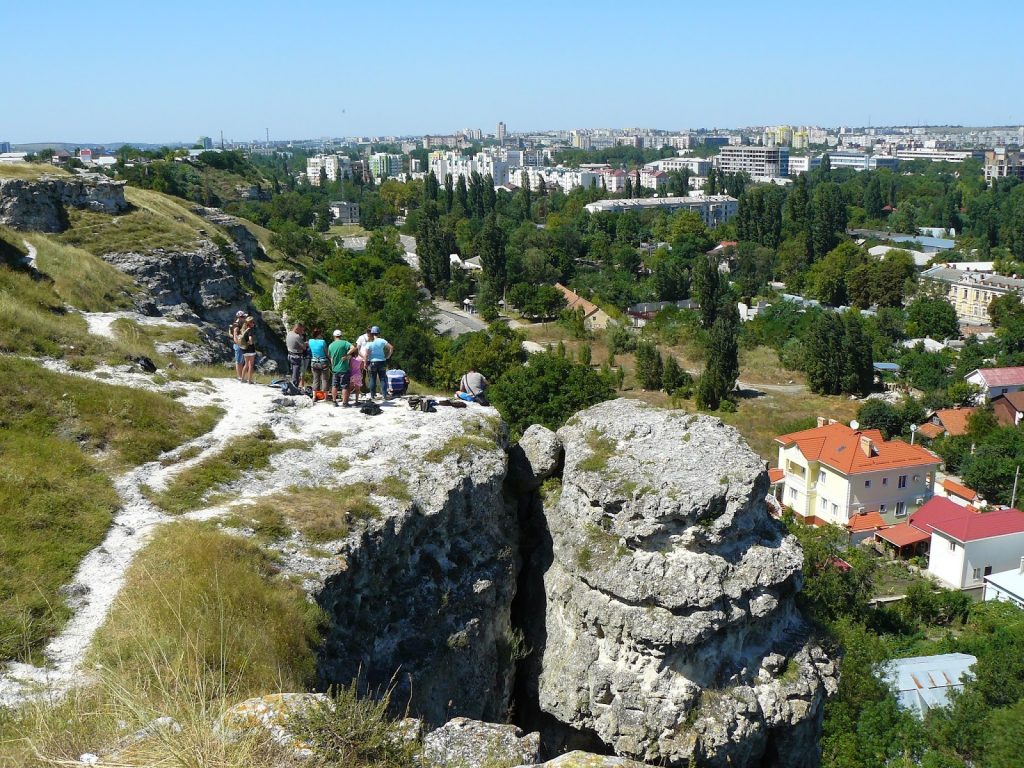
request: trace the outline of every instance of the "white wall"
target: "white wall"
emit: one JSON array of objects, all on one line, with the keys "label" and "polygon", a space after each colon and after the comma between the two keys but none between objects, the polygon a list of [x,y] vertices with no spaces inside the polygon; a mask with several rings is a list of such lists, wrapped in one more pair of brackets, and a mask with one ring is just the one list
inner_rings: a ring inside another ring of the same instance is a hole
[{"label": "white wall", "polygon": [[[1024,532],[967,542],[966,546],[954,541],[956,549],[951,551],[948,543],[954,540],[935,530],[932,535],[928,570],[944,581],[959,588],[976,588],[983,585],[984,568],[991,567],[992,573],[1018,568],[1024,553]],[[978,577],[974,577],[974,569],[978,570]]]},{"label": "white wall", "polygon": [[929,560],[927,570],[941,580],[954,588],[962,588],[963,584],[964,559],[965,549],[962,544],[937,532],[933,532],[930,543]]},{"label": "white wall", "polygon": [[1024,610],[1024,599],[1012,593],[1006,591],[991,583],[985,583],[983,597],[983,601],[996,601],[1011,602]]}]

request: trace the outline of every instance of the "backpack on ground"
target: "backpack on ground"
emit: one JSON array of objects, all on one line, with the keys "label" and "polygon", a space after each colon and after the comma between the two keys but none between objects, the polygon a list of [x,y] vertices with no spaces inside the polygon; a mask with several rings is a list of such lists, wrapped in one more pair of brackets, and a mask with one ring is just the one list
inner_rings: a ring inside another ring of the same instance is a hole
[{"label": "backpack on ground", "polygon": [[149,357],[145,356],[142,356],[133,358],[134,362],[144,371],[148,373],[154,373],[157,371],[157,367]]},{"label": "backpack on ground", "polygon": [[286,380],[280,384],[280,388],[283,395],[292,396],[303,394],[302,391],[289,380]]},{"label": "backpack on ground", "polygon": [[379,405],[371,401],[365,405],[360,408],[360,412],[365,415],[371,415],[369,416],[379,415],[383,412]]},{"label": "backpack on ground", "polygon": [[420,402],[419,407],[419,411],[427,413],[432,413],[436,412],[436,401],[431,399],[423,398]]}]

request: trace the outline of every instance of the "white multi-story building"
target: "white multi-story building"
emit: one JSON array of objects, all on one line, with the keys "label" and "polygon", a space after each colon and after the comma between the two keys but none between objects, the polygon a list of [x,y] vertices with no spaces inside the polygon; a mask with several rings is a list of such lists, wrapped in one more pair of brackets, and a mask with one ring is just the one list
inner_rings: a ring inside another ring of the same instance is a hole
[{"label": "white multi-story building", "polygon": [[788,164],[789,176],[796,176],[801,173],[808,172],[820,166],[822,157],[818,156],[790,156]]},{"label": "white multi-story building", "polygon": [[373,153],[369,159],[369,166],[370,172],[374,178],[378,180],[397,177],[401,175],[403,171],[403,155],[398,154],[380,153]]},{"label": "white multi-story building", "polygon": [[681,210],[688,210],[699,214],[706,225],[712,227],[725,223],[736,215],[738,204],[737,199],[727,195],[705,195],[696,194],[686,197],[636,198],[600,200],[584,206],[589,213],[655,210],[662,210],[671,213]]},{"label": "white multi-story building", "polygon": [[591,135],[577,131],[571,131],[571,146],[578,149],[589,150],[591,149]]},{"label": "white multi-story building", "polygon": [[320,185],[322,171],[328,182],[335,182],[351,175],[351,162],[349,157],[333,155],[317,155],[307,159],[306,173],[308,182],[315,187]]},{"label": "white multi-story building", "polygon": [[783,177],[788,175],[788,166],[789,152],[787,147],[731,146],[723,146],[715,159],[715,164],[721,173],[737,173],[744,172],[753,177]]},{"label": "white multi-story building", "polygon": [[642,188],[658,191],[664,189],[668,186],[669,177],[666,171],[645,167],[640,172],[640,184]]},{"label": "white multi-story building", "polygon": [[922,148],[898,149],[895,156],[900,160],[910,160],[923,159],[935,162],[943,162],[960,163],[965,160],[972,159],[984,160],[985,154],[984,150],[957,150]]},{"label": "white multi-story building", "polygon": [[862,430],[819,417],[817,427],[776,437],[775,441],[779,446],[778,467],[783,470],[783,503],[791,508],[807,522],[813,524],[829,523],[846,526],[855,514],[876,511],[887,523],[902,520],[933,496],[935,472],[942,463],[939,457],[920,446],[912,446],[900,440],[886,441],[879,430]]},{"label": "white multi-story building", "polygon": [[838,150],[828,153],[831,167],[835,169],[842,168],[852,168],[857,171],[872,170],[879,168],[885,168],[896,169],[899,160],[895,157],[882,155],[875,155],[855,150]]},{"label": "white multi-story building", "polygon": [[1010,177],[1024,179],[1024,165],[1021,160],[1021,154],[1019,149],[1003,147],[997,147],[985,152],[984,176],[987,183],[991,183],[994,179]]},{"label": "white multi-story building", "polygon": [[509,183],[509,165],[488,152],[480,152],[473,156],[464,156],[456,152],[444,151],[434,151],[429,156],[429,170],[433,172],[438,180],[443,183],[446,174],[451,174],[455,181],[460,176],[465,176],[467,183],[474,171],[481,176],[491,175],[495,186],[501,186]]},{"label": "white multi-story building", "polygon": [[648,163],[643,167],[660,170],[666,172],[681,171],[685,170],[692,175],[705,176],[707,175],[712,165],[711,161],[705,158],[691,157],[672,157],[658,160]]},{"label": "white multi-story building", "polygon": [[531,189],[538,189],[542,177],[546,188],[551,189],[556,187],[567,193],[576,188],[582,187],[601,186],[602,180],[602,173],[597,171],[568,168],[563,166],[551,167],[534,167],[515,167],[510,170],[509,175],[511,183],[517,185],[521,184],[524,172],[528,178]]},{"label": "white multi-story building", "polygon": [[507,128],[505,122],[498,122],[496,130],[496,137],[499,143],[499,144],[503,144],[505,140],[507,132]]}]

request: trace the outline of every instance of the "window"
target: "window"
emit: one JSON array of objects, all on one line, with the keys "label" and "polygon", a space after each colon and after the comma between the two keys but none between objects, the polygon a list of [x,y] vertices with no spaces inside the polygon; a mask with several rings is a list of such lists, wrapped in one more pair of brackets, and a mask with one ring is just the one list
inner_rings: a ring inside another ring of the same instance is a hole
[{"label": "window", "polygon": [[900,475],[898,479],[898,488],[902,489],[906,487],[907,483],[907,475]]},{"label": "window", "polygon": [[865,480],[864,484],[865,488],[870,488],[871,486],[871,480]]},{"label": "window", "polygon": [[826,472],[823,470],[819,470],[817,481],[820,485],[826,482]]},{"label": "window", "polygon": [[882,480],[882,485],[885,486],[888,484],[888,479],[887,477],[883,477]]},{"label": "window", "polygon": [[992,566],[985,566],[984,568],[983,575],[986,576],[991,575],[993,569]]},{"label": "window", "polygon": [[885,514],[887,510],[887,504],[883,504],[885,503],[879,505],[879,510],[880,514]]},{"label": "window", "polygon": [[952,541],[949,541],[949,548],[951,551],[955,551],[956,547],[956,543]]},{"label": "window", "polygon": [[833,503],[832,506],[832,512],[833,516],[838,516],[838,508],[837,504]]},{"label": "window", "polygon": [[974,568],[972,574],[972,580],[976,581],[980,580],[981,576],[981,569],[977,568]]},{"label": "window", "polygon": [[820,499],[820,503],[819,505],[822,512],[827,511],[827,503],[826,499],[822,498]]},{"label": "window", "polygon": [[905,502],[901,501],[896,503],[895,512],[895,516],[901,517],[906,515],[906,506]]},{"label": "window", "polygon": [[795,501],[797,497],[797,493],[796,488],[790,486],[789,491],[789,495],[791,500]]}]

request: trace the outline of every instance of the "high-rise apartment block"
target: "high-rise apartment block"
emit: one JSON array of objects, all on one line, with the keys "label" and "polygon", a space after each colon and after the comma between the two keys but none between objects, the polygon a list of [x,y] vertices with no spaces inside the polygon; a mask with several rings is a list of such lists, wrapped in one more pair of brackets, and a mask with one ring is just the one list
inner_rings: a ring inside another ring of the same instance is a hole
[{"label": "high-rise apartment block", "polygon": [[769,177],[774,178],[788,175],[789,150],[785,147],[741,146],[723,146],[714,160],[720,172],[725,173],[735,173],[744,172],[753,177]]},{"label": "high-rise apartment block", "polygon": [[374,178],[378,180],[397,177],[401,175],[403,171],[403,156],[399,154],[379,153],[373,153],[369,159],[369,166],[370,172]]},{"label": "high-rise apartment block", "polygon": [[997,147],[985,152],[984,176],[986,183],[990,183],[997,178],[1015,178],[1024,179],[1024,166],[1021,161],[1021,151],[1017,149],[1004,147]]},{"label": "high-rise apartment block", "polygon": [[496,137],[499,143],[503,144],[505,140],[507,131],[506,124],[503,122],[498,122],[496,132]]},{"label": "high-rise apartment block", "polygon": [[307,159],[306,173],[308,182],[314,186],[320,186],[322,174],[328,182],[334,182],[351,175],[351,162],[349,158],[337,155],[317,155]]}]

